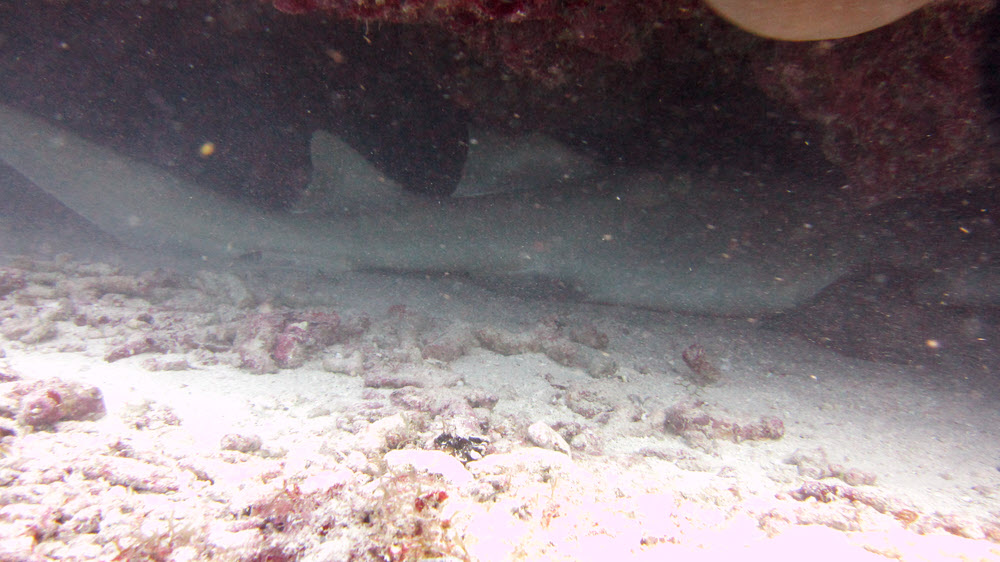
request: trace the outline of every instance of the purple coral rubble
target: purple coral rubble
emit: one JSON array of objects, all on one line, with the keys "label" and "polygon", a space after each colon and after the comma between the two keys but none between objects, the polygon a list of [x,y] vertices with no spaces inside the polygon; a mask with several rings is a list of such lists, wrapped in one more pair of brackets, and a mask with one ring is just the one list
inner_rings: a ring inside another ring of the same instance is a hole
[{"label": "purple coral rubble", "polygon": [[17,400],[18,405],[15,419],[19,424],[37,429],[48,426],[64,420],[91,420],[101,418],[106,411],[101,391],[95,387],[75,382],[67,382],[57,378],[35,381],[20,381],[6,384],[1,386],[11,385],[4,394]]}]

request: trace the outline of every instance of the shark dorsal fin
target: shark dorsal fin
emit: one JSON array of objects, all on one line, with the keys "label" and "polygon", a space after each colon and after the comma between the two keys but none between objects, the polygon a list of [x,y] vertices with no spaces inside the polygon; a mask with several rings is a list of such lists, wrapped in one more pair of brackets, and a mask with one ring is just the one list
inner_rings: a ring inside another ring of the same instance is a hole
[{"label": "shark dorsal fin", "polygon": [[330,133],[321,130],[314,133],[311,142],[311,154],[314,170],[310,185],[292,210],[297,213],[321,215],[350,215],[392,212],[412,203],[416,196],[407,192],[397,183],[381,172],[361,154],[340,138]]}]

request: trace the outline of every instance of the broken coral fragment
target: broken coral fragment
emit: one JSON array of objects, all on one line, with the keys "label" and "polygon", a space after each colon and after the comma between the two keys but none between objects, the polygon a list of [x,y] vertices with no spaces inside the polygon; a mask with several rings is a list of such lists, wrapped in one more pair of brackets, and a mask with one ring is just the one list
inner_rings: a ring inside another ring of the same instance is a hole
[{"label": "broken coral fragment", "polygon": [[785,430],[783,421],[775,417],[763,416],[756,421],[744,422],[725,418],[709,411],[703,403],[690,404],[681,402],[666,410],[665,428],[670,432],[680,436],[694,444],[703,444],[705,440],[725,440],[737,443],[746,441],[777,440],[783,438]]},{"label": "broken coral fragment", "polygon": [[[35,381],[18,381],[5,384],[3,393],[8,403],[12,401],[17,403],[14,417],[20,425],[35,428],[47,427],[64,420],[93,420],[102,417],[106,412],[103,396],[100,389],[75,382],[67,382],[57,378]],[[5,409],[0,411],[0,415],[4,413]]]}]

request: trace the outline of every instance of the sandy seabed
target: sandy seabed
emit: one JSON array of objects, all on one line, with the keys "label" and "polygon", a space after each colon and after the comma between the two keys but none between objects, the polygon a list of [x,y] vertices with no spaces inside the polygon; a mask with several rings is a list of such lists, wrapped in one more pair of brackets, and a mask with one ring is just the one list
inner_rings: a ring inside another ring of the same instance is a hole
[{"label": "sandy seabed", "polygon": [[667,560],[797,559],[1000,560],[999,396],[989,373],[863,362],[760,327],[753,319],[716,319],[562,302],[527,300],[491,293],[455,277],[152,269],[141,271],[63,256],[46,259],[10,258],[0,270],[0,451],[0,560],[315,561],[364,560]]}]

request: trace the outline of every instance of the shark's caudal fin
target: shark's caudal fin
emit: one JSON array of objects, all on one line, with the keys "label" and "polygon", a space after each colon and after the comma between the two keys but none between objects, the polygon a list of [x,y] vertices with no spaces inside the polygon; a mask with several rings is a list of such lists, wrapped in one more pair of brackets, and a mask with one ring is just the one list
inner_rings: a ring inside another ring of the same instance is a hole
[{"label": "shark's caudal fin", "polygon": [[[302,233],[303,228],[281,215],[266,213],[247,204],[227,198],[200,186],[182,180],[157,167],[131,159],[80,137],[49,121],[0,104],[0,159],[40,188],[80,215],[128,246],[179,257],[225,263],[248,253],[274,252],[292,261],[297,254],[314,259],[313,252],[319,252],[323,260],[335,253]],[[315,237],[324,238],[321,231]]]},{"label": "shark's caudal fin", "polygon": [[[73,210],[123,242],[134,246],[170,249],[184,248],[211,256],[229,254],[233,235],[249,227],[234,224],[229,209],[236,204],[199,187],[185,183],[155,167],[125,158],[110,150],[83,139],[43,119],[27,115],[11,108],[0,106],[0,158],[30,180]],[[252,216],[260,213],[245,209]]]}]

